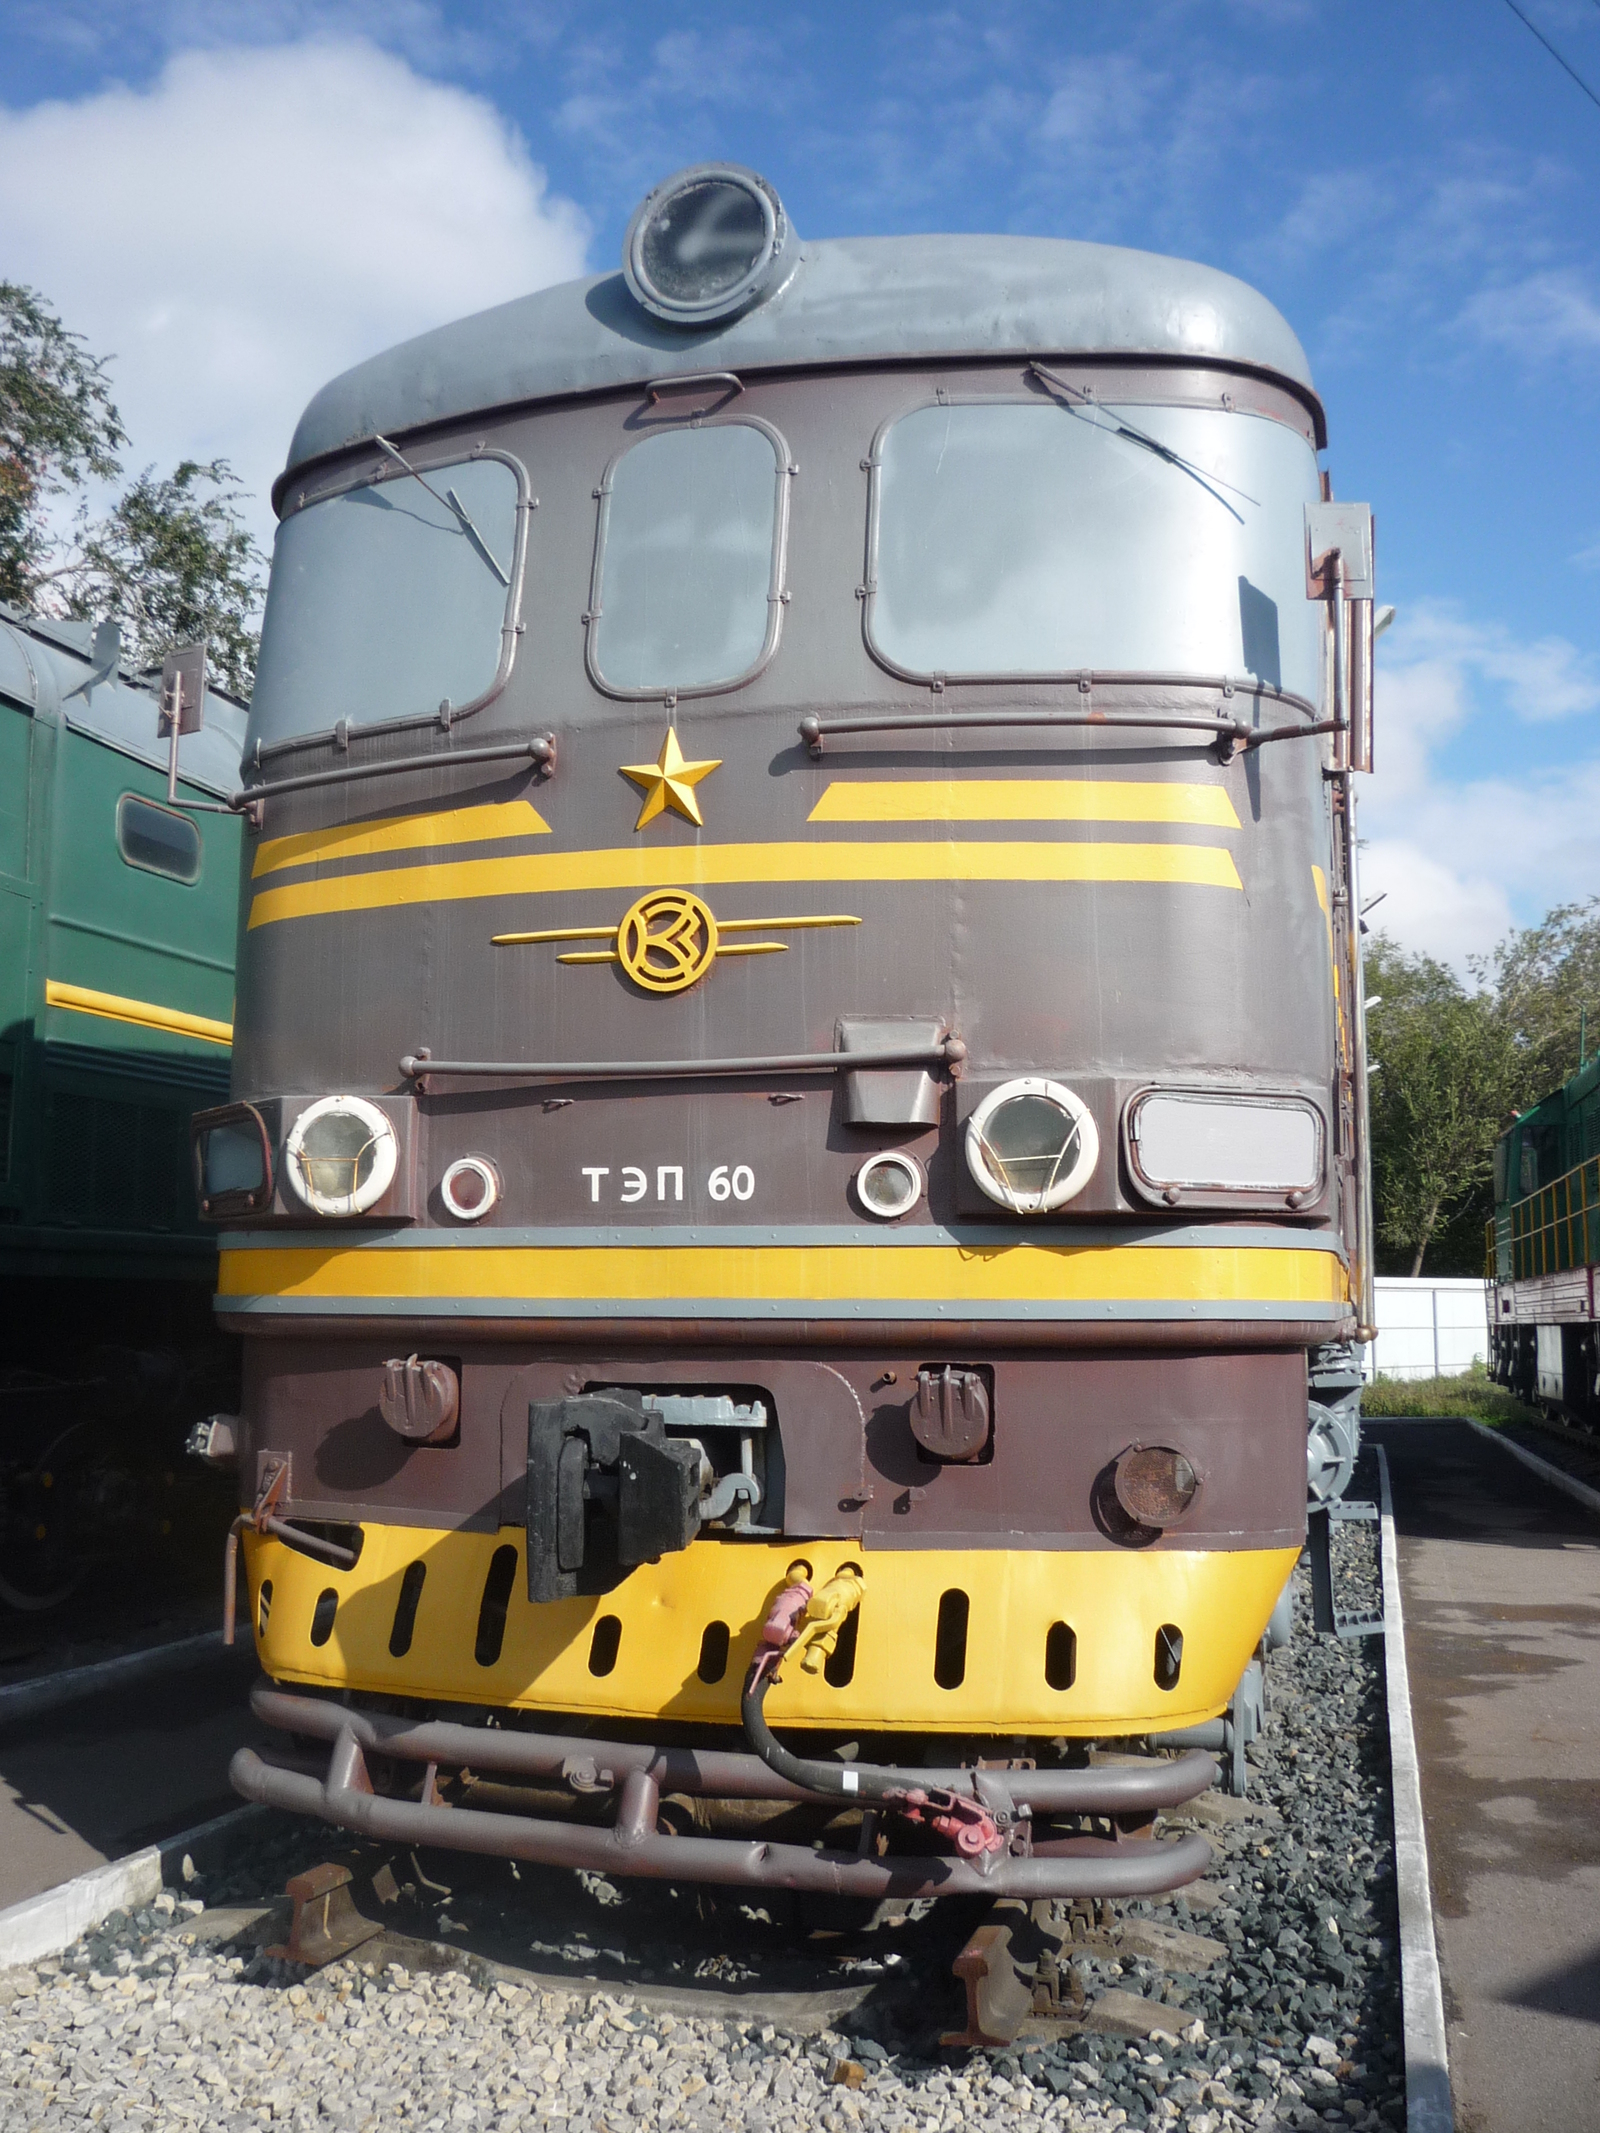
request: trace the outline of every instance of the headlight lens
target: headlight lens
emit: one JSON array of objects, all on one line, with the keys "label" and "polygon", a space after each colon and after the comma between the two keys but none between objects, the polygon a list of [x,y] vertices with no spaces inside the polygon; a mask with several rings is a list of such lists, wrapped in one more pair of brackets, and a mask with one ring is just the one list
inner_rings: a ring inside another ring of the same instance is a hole
[{"label": "headlight lens", "polygon": [[1142,1181],[1159,1190],[1241,1192],[1309,1196],[1320,1188],[1323,1162],[1321,1118],[1313,1106],[1300,1100],[1204,1092],[1155,1091],[1136,1099],[1129,1112],[1128,1138],[1131,1164]]},{"label": "headlight lens", "polygon": [[1083,1101],[1061,1083],[1031,1076],[1000,1085],[985,1097],[968,1122],[965,1139],[967,1166],[978,1185],[992,1199],[1016,1213],[1041,1214],[1066,1204],[1085,1187],[1098,1159],[1099,1141],[1094,1121]]},{"label": "headlight lens", "polygon": [[288,1176],[299,1198],[313,1211],[324,1216],[348,1216],[366,1212],[382,1198],[394,1180],[398,1157],[397,1139],[389,1119],[378,1106],[358,1097],[343,1095],[320,1099],[298,1115],[285,1143]]},{"label": "headlight lens", "polygon": [[772,291],[781,277],[791,232],[781,201],[768,182],[745,167],[720,163],[691,166],[656,187],[635,212],[624,242],[624,274],[635,299],[651,313],[679,324],[704,324],[733,316]]}]

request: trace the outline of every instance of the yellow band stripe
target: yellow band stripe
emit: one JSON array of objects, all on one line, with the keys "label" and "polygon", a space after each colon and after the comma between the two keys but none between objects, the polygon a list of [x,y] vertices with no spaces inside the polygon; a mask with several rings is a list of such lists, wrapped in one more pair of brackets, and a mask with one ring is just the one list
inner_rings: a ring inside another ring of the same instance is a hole
[{"label": "yellow band stripe", "polygon": [[946,778],[909,781],[837,781],[830,783],[808,818],[812,822],[938,822],[1023,821],[1159,823],[1236,829],[1241,826],[1228,792],[1221,785],[1155,781],[1044,779],[1004,780]]},{"label": "yellow band stripe", "polygon": [[220,1295],[347,1299],[530,1298],[546,1300],[692,1301],[722,1297],[759,1301],[970,1303],[1113,1301],[1340,1303],[1348,1296],[1343,1268],[1334,1253],[1220,1246],[1188,1248],[1018,1245],[899,1247],[889,1253],[873,1246],[528,1247],[371,1251],[340,1244],[316,1249],[226,1250],[221,1254]]},{"label": "yellow band stripe", "polygon": [[45,993],[47,1006],[230,1047],[234,1037],[231,1023],[133,999],[47,979]]},{"label": "yellow band stripe", "polygon": [[637,892],[654,887],[750,883],[954,881],[1151,883],[1243,889],[1231,852],[1218,847],[1183,844],[910,840],[901,842],[761,843],[543,853],[418,865],[300,882],[258,892],[252,903],[249,928],[314,915],[466,899],[603,890]]},{"label": "yellow band stripe", "polygon": [[527,800],[509,802],[341,825],[262,841],[252,868],[252,878],[311,863],[498,839],[550,834],[549,826]]}]

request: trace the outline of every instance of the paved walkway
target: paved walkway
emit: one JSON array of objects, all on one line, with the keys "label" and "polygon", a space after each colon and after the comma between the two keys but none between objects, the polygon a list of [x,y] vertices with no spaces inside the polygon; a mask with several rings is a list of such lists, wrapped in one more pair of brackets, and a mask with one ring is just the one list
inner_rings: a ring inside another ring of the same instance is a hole
[{"label": "paved walkway", "polygon": [[1600,2133],[1600,1518],[1551,1488],[1463,1422],[1372,1422],[1367,1433],[1386,1447],[1391,1469],[1414,1710],[1447,2017],[1452,2080],[1459,2133]]},{"label": "paved walkway", "polygon": [[232,1751],[247,1740],[258,1745],[267,1737],[248,1711],[247,1696],[257,1667],[247,1643],[232,1653],[219,1648],[187,1667],[145,1682],[93,1694],[70,1706],[0,1726],[0,1909],[203,1821],[238,1804],[226,1780]]}]

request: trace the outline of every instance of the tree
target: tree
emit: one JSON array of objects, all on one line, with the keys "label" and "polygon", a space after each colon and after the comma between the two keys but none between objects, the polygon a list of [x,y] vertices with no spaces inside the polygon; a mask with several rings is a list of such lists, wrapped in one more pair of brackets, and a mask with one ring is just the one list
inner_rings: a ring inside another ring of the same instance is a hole
[{"label": "tree", "polygon": [[116,619],[122,627],[126,653],[137,668],[157,667],[172,645],[207,637],[211,671],[221,685],[247,697],[252,687],[260,633],[250,625],[261,604],[263,558],[237,510],[241,495],[225,459],[206,463],[185,460],[163,481],[148,467],[104,520],[83,526],[81,542],[61,577],[68,612],[79,617]]},{"label": "tree", "polygon": [[223,687],[249,695],[260,636],[252,625],[264,598],[264,560],[239,511],[244,498],[226,460],[183,461],[163,480],[147,467],[105,515],[95,519],[81,500],[70,535],[52,528],[46,505],[92,478],[109,482],[121,473],[118,450],[129,441],[109,396],[106,368],[30,288],[0,282],[0,598],[47,615],[118,621],[127,657],[139,669],[157,668],[173,645],[206,636],[212,671]]},{"label": "tree", "polygon": [[128,440],[109,394],[105,364],[88,354],[81,337],[65,328],[34,290],[0,280],[0,598],[22,608],[33,605],[52,545],[45,509],[47,501],[92,477],[110,480],[120,471],[117,452]]},{"label": "tree", "polygon": [[1494,991],[1512,1030],[1524,1073],[1519,1105],[1527,1105],[1554,1091],[1581,1064],[1580,1051],[1600,1049],[1600,897],[1554,908],[1539,924],[1513,932],[1487,957],[1474,961],[1473,976]]},{"label": "tree", "polygon": [[1369,1052],[1377,1070],[1372,1076],[1370,1102],[1375,1223],[1380,1244],[1389,1247],[1412,1277],[1421,1274],[1428,1249],[1448,1234],[1468,1273],[1481,1270],[1481,1222],[1487,1218],[1493,1148],[1510,1112],[1523,1098],[1527,1067],[1499,998],[1491,991],[1469,992],[1447,967],[1426,956],[1408,954],[1380,934],[1366,949],[1366,990],[1370,999]]}]

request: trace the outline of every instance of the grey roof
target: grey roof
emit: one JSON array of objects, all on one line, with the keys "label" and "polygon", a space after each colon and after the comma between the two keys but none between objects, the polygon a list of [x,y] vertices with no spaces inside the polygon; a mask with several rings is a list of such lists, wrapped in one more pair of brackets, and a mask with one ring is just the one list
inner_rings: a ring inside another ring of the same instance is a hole
[{"label": "grey roof", "polygon": [[[0,604],[0,697],[32,713],[52,713],[60,706],[68,726],[166,774],[169,744],[158,737],[158,693],[152,682],[125,666],[90,690],[74,693],[92,670],[92,623],[30,617]],[[179,739],[180,778],[186,783],[224,798],[238,790],[247,713],[237,699],[207,687],[203,730]]]},{"label": "grey roof", "polygon": [[315,395],[294,433],[287,469],[371,437],[530,400],[617,388],[672,374],[890,358],[1083,352],[1232,361],[1279,374],[1309,393],[1313,386],[1304,350],[1284,318],[1264,297],[1236,278],[1203,265],[1105,245],[1046,238],[923,235],[809,243],[792,278],[775,297],[730,323],[704,331],[685,331],[652,319],[633,301],[620,272],[551,287],[422,335],[346,371]]}]

